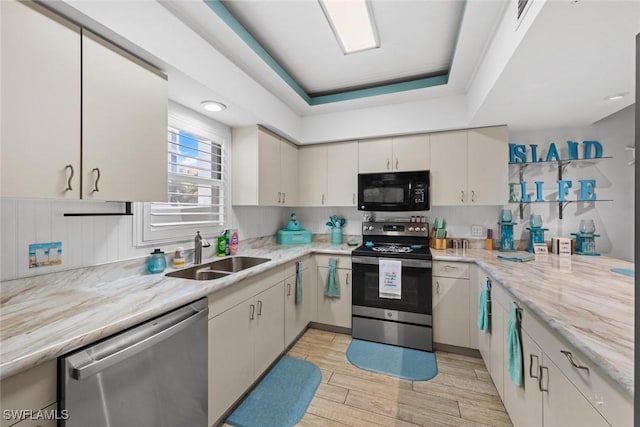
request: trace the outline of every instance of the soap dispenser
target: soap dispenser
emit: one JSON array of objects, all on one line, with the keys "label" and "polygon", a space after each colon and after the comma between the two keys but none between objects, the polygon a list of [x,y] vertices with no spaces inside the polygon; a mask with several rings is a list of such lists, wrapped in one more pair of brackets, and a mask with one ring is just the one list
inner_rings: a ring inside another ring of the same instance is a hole
[{"label": "soap dispenser", "polygon": [[150,273],[160,273],[164,271],[166,267],[166,260],[164,252],[159,249],[155,249],[150,255],[147,262],[147,268]]}]

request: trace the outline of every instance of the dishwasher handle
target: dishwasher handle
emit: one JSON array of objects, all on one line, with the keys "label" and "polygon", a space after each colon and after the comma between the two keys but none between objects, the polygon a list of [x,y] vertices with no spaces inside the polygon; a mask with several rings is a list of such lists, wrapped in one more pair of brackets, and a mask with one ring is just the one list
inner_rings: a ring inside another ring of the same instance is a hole
[{"label": "dishwasher handle", "polygon": [[201,310],[193,304],[191,305],[167,314],[161,318],[150,321],[127,333],[136,334],[136,329],[141,329],[146,327],[144,326],[152,327],[160,323],[164,317],[170,318],[167,325],[163,325],[163,328],[150,335],[123,348],[119,348],[117,339],[111,346],[113,349],[105,348],[104,352],[106,355],[96,360],[89,353],[91,349],[85,350],[85,354],[84,361],[90,361],[79,366],[72,366],[70,372],[72,378],[79,381],[84,380],[117,363],[127,359],[143,351],[148,349],[187,328],[209,314],[206,303]]}]

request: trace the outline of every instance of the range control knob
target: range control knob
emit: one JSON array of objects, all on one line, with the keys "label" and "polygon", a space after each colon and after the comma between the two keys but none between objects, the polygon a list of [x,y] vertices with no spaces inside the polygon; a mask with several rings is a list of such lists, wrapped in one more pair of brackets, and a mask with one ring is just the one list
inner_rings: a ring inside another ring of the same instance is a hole
[{"label": "range control knob", "polygon": [[413,227],[409,227],[408,230],[410,232],[414,231],[414,228]]},{"label": "range control knob", "polygon": [[427,230],[427,228],[426,227],[422,227],[420,230],[423,232],[426,232]]},{"label": "range control knob", "polygon": [[369,225],[367,229],[370,231],[372,231],[374,228],[374,226],[370,225]]}]

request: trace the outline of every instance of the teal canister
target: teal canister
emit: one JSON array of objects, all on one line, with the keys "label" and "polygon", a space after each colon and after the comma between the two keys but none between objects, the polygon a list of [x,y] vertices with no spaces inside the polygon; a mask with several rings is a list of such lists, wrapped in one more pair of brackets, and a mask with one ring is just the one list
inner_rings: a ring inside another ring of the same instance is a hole
[{"label": "teal canister", "polygon": [[331,232],[331,244],[342,244],[343,242],[343,235],[342,228],[340,227],[332,227]]},{"label": "teal canister", "polygon": [[147,261],[147,270],[151,273],[160,273],[164,271],[166,267],[166,260],[164,252],[159,249],[155,249],[150,255]]}]

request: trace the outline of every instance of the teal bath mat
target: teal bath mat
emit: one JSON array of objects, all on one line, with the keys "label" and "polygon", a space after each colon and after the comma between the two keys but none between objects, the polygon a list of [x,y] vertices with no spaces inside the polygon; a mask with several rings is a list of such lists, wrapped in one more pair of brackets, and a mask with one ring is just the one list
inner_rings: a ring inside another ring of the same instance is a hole
[{"label": "teal bath mat", "polygon": [[630,277],[634,277],[634,269],[622,268],[612,268],[611,271],[616,273],[624,275]]},{"label": "teal bath mat", "polygon": [[261,381],[225,422],[230,425],[240,427],[278,427],[293,426],[301,420],[321,381],[321,372],[319,368],[310,362],[290,357],[285,355]]},{"label": "teal bath mat", "polygon": [[436,358],[434,353],[360,340],[353,339],[347,351],[347,358],[354,365],[362,369],[410,380],[422,381],[431,379],[436,376],[438,372]]}]

